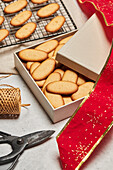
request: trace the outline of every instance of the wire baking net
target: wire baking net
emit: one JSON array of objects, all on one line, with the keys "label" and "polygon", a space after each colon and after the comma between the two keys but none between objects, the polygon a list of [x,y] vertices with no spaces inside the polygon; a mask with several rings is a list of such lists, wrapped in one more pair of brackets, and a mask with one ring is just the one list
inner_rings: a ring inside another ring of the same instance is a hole
[{"label": "wire baking net", "polygon": [[[3,24],[2,24],[0,29],[7,29],[9,32],[9,36],[6,38],[1,42],[0,43],[0,48],[10,46],[27,42],[36,40],[45,38],[59,35],[63,34],[76,30],[77,28],[71,17],[64,4],[62,1],[63,0],[50,0],[47,2],[43,4],[34,4],[30,1],[28,0],[28,5],[22,10],[21,11],[29,10],[33,13],[32,14],[31,18],[25,23],[29,22],[33,22],[37,23],[37,27],[35,31],[29,38],[22,40],[17,39],[15,36],[16,31],[21,27],[13,27],[10,23],[11,19],[16,15],[14,14],[8,14],[4,13],[4,8],[11,3],[6,3],[0,0],[0,15],[3,16],[4,16],[5,20]],[[66,20],[64,24],[60,30],[54,33],[50,33],[45,30],[45,26],[49,23],[51,19],[58,15],[62,15],[64,16]],[[46,5],[50,4],[51,3],[58,3],[60,6],[60,8],[56,13],[49,17],[45,18],[39,18],[36,14],[39,9]]]}]

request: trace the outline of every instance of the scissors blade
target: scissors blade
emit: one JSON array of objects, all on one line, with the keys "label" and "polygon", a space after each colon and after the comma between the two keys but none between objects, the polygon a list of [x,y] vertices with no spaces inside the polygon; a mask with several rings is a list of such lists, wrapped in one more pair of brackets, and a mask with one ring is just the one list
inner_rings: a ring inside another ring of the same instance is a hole
[{"label": "scissors blade", "polygon": [[7,136],[12,136],[10,134],[0,131],[0,136],[6,137]]},{"label": "scissors blade", "polygon": [[23,136],[22,138],[28,141],[28,145],[26,146],[26,150],[27,149],[34,146],[42,143],[46,141],[55,131],[53,130],[42,130],[44,131],[39,131]]}]

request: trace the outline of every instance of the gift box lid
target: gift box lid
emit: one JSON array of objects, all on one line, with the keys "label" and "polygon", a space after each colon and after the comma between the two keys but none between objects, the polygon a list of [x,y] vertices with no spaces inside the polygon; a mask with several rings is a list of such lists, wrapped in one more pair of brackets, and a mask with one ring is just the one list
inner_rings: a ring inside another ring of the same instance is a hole
[{"label": "gift box lid", "polygon": [[57,54],[56,59],[57,60],[61,63],[84,75],[89,78],[93,80],[96,80],[102,69],[104,65],[109,54],[111,44],[107,38],[103,27],[102,24],[96,14],[94,14],[84,25],[65,45],[61,48]]}]

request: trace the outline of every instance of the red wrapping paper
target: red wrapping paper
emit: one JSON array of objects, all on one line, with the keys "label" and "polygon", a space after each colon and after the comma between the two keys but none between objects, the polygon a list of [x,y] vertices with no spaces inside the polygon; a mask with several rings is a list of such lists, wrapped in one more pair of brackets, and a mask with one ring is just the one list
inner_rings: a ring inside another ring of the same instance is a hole
[{"label": "red wrapping paper", "polygon": [[[109,130],[112,126],[113,122],[113,72],[113,49],[112,51],[108,61],[106,62],[107,64],[104,70],[100,76],[100,78],[97,82],[96,87],[92,90],[95,90],[90,94],[91,95],[86,97],[76,112],[66,125],[60,134],[58,135],[57,139],[62,165],[63,170],[70,170],[79,169],[81,166],[87,159]],[[113,29],[112,25],[113,19],[113,15],[109,16],[110,15],[106,15],[106,22],[109,24],[106,24],[105,31],[109,31],[109,33],[110,41],[113,37]],[[95,0],[96,4],[94,4],[98,7],[99,7],[101,2],[99,0]],[[104,9],[107,5],[108,8],[108,2],[102,1],[106,4],[104,4]],[[98,8],[99,11],[102,8]],[[93,14],[94,10],[93,8],[92,12]],[[86,1],[84,0],[80,0],[81,3],[81,1]],[[100,19],[102,19],[101,16]]]}]

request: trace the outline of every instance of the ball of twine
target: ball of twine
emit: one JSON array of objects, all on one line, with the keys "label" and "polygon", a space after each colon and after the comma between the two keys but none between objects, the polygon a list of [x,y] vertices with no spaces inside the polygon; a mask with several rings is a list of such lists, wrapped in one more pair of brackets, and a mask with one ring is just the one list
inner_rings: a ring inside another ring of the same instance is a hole
[{"label": "ball of twine", "polygon": [[9,85],[3,84],[4,85],[0,85],[1,86],[8,86],[12,88],[1,88],[0,91],[0,118],[17,118],[20,114],[21,110],[21,106],[28,106],[31,104],[21,104],[21,92],[19,88],[14,88],[14,87]]}]

